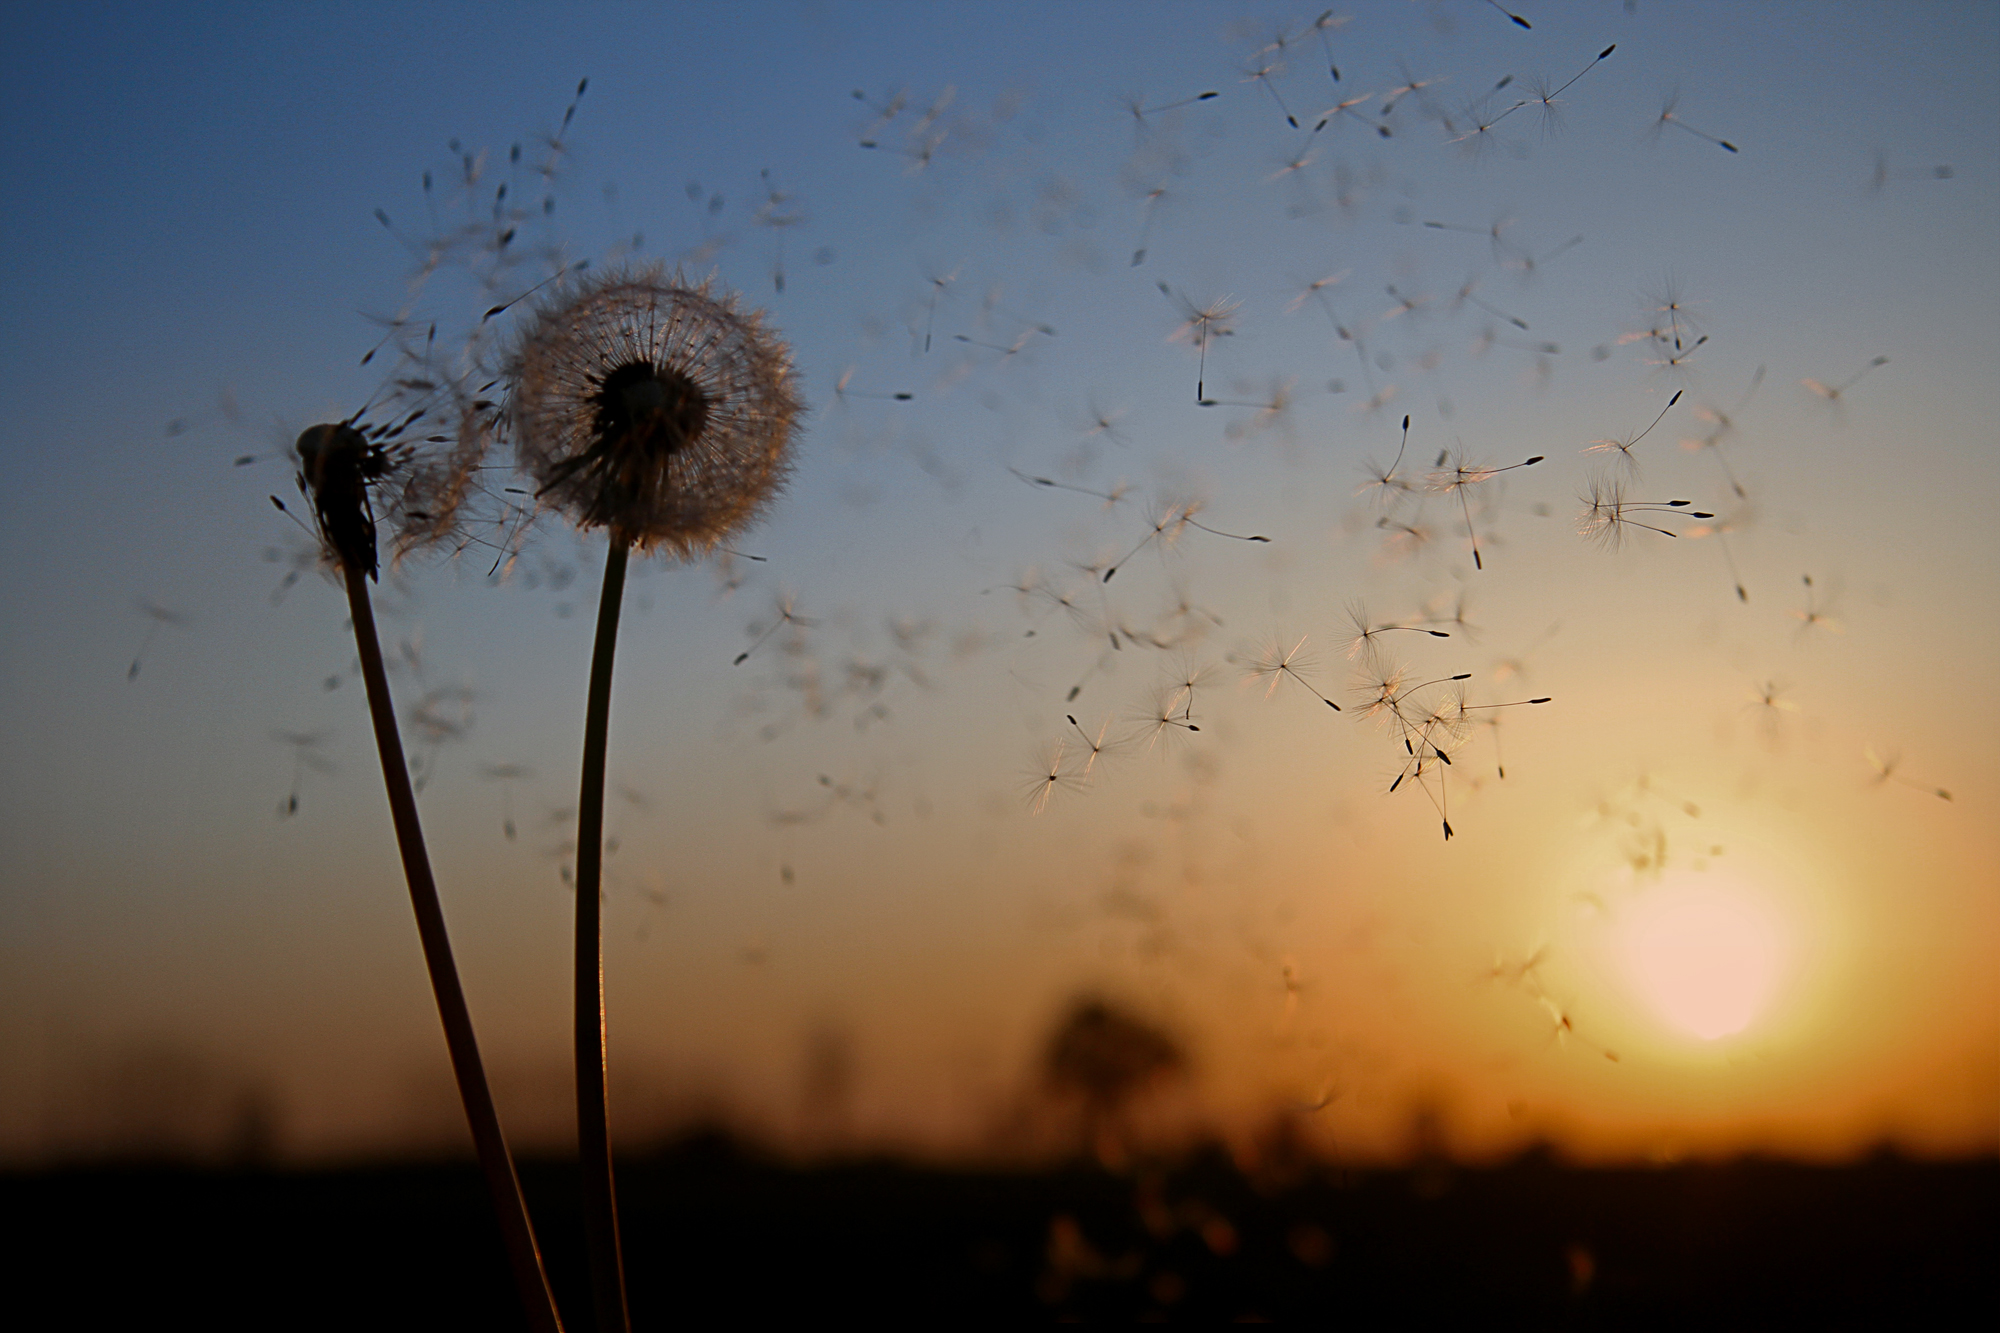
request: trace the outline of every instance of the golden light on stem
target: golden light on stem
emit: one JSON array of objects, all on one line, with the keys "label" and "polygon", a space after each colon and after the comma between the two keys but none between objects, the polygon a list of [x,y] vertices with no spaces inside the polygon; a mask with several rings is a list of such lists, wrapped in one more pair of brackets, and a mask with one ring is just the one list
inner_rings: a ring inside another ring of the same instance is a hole
[{"label": "golden light on stem", "polygon": [[1781,920],[1761,897],[1726,882],[1671,878],[1647,891],[1630,905],[1619,928],[1618,951],[1625,976],[1656,1016],[1674,1029],[1706,1042],[1742,1033],[1769,1010],[1790,960],[1791,942]]}]

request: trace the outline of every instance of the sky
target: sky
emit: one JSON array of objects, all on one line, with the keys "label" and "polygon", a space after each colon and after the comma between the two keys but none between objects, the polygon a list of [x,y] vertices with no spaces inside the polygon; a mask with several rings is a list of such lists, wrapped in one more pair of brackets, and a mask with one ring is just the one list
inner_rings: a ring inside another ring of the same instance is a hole
[{"label": "sky", "polygon": [[[1546,1140],[1582,1161],[1721,1155],[1992,1154],[2000,1124],[2000,724],[1980,700],[1996,651],[2000,281],[2000,12],[1988,5],[1558,3],[1380,2],[1343,5],[115,6],[24,18],[3,55],[9,248],[0,586],[0,1161],[49,1161],[137,1147],[215,1157],[248,1136],[299,1162],[458,1148],[464,1138],[387,821],[341,594],[271,495],[295,497],[289,441],[368,402],[392,367],[386,320],[436,328],[445,354],[497,365],[531,288],[572,265],[661,264],[740,293],[789,343],[808,407],[790,489],[728,557],[635,566],[615,679],[605,943],[614,1118],[628,1144],[711,1115],[781,1143],[980,1157],[1041,1144],[1038,1054],[1067,1005],[1097,994],[1171,1033],[1190,1057],[1146,1131],[1250,1139],[1280,1123],[1355,1161],[1398,1158],[1423,1124],[1472,1159]],[[566,1138],[568,888],[585,675],[602,545],[548,518],[503,552],[478,544],[386,571],[377,598],[456,951],[510,1134],[544,1150]],[[1412,718],[1457,711],[1423,754],[1380,699]],[[1585,510],[1617,489],[1629,520],[1593,537]]]}]

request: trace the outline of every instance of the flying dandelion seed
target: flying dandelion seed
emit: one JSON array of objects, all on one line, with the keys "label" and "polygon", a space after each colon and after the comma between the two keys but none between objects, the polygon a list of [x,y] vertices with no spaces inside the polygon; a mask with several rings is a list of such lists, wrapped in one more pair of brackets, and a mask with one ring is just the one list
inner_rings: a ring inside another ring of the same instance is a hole
[{"label": "flying dandelion seed", "polygon": [[1583,452],[1615,454],[1620,465],[1636,476],[1640,470],[1639,465],[1633,451],[1637,444],[1644,440],[1661,421],[1669,410],[1678,403],[1684,390],[1677,390],[1655,418],[1646,427],[1635,434],[1611,439],[1600,439],[1588,446]]},{"label": "flying dandelion seed", "polygon": [[1694,510],[1688,500],[1652,501],[1631,500],[1626,494],[1623,481],[1599,476],[1590,482],[1587,491],[1580,496],[1586,506],[1578,520],[1578,534],[1609,550],[1619,550],[1629,530],[1640,529],[1674,539],[1682,534],[1658,525],[1665,518],[1714,519],[1714,513]]},{"label": "flying dandelion seed", "polygon": [[1312,663],[1302,652],[1307,637],[1302,637],[1287,650],[1275,639],[1246,669],[1246,681],[1268,680],[1264,698],[1269,699],[1283,680],[1290,679],[1337,713],[1341,707],[1313,686],[1302,673],[1311,669]]},{"label": "flying dandelion seed", "polygon": [[128,683],[136,680],[140,673],[143,658],[161,628],[165,626],[184,628],[191,623],[190,616],[160,606],[147,599],[138,599],[134,605],[148,620],[147,629],[133,655],[126,677]]},{"label": "flying dandelion seed", "polygon": [[1199,353],[1196,403],[1205,404],[1205,357],[1211,340],[1234,334],[1233,318],[1241,303],[1233,298],[1221,298],[1205,303],[1197,303],[1184,294],[1177,292],[1163,281],[1155,284],[1160,292],[1176,305],[1184,319],[1169,337],[1170,342],[1188,341]]},{"label": "flying dandelion seed", "polygon": [[1429,475],[1426,487],[1435,493],[1458,496],[1476,568],[1483,571],[1483,563],[1477,534],[1470,511],[1467,493],[1469,488],[1508,471],[1536,465],[1544,461],[1544,455],[1532,456],[1520,463],[1498,467],[1470,463],[1461,455],[1449,466],[1443,466],[1452,456],[1448,454],[1440,458],[1440,468]]},{"label": "flying dandelion seed", "polygon": [[1652,127],[1652,132],[1656,136],[1669,126],[1679,129],[1699,139],[1717,146],[1732,154],[1738,153],[1739,149],[1734,143],[1693,127],[1680,118],[1677,113],[1679,98],[1678,92],[1669,92],[1663,100],[1662,108]]},{"label": "flying dandelion seed", "polygon": [[1842,404],[1846,392],[1874,370],[1889,363],[1889,357],[1882,355],[1874,358],[1864,367],[1838,384],[1830,385],[1813,378],[1802,379],[1802,384],[1816,395],[1836,405]]},{"label": "flying dandelion seed", "polygon": [[1871,785],[1880,786],[1892,782],[1923,792],[1948,802],[1954,799],[1949,790],[1912,779],[1899,772],[1901,756],[1893,752],[1886,758],[1879,756],[1871,746],[1864,749],[1864,757],[1874,771],[1874,777]]}]

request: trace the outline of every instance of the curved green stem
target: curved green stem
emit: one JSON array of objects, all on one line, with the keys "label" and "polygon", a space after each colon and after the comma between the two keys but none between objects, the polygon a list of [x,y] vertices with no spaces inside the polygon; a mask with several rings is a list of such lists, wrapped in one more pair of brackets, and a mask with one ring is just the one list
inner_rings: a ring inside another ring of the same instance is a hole
[{"label": "curved green stem", "polygon": [[534,1333],[562,1333],[561,1321],[551,1293],[518,1180],[483,1069],[470,1016],[457,973],[427,853],[391,699],[364,572],[350,564],[344,571],[356,641],[393,821],[423,949],[458,1086],[521,1301]]},{"label": "curved green stem", "polygon": [[608,551],[589,680],[578,815],[574,957],[574,1036],[578,1134],[586,1235],[599,1333],[629,1333],[630,1326],[618,1228],[608,1119],[602,955],[601,894],[604,796],[612,674],[629,547],[629,540],[614,527]]}]

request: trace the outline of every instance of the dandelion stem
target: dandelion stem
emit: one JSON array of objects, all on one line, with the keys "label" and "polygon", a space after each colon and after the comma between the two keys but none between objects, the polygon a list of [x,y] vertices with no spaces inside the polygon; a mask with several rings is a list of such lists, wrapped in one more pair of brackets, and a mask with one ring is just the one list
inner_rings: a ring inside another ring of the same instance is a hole
[{"label": "dandelion stem", "polygon": [[460,1094],[495,1211],[521,1302],[535,1333],[561,1333],[562,1327],[484,1071],[468,1009],[458,977],[430,864],[393,708],[364,572],[355,562],[344,562],[344,573],[357,646],[393,820],[422,945]]},{"label": "dandelion stem", "polygon": [[630,1325],[618,1228],[608,1119],[602,953],[601,896],[604,797],[612,675],[630,540],[621,529],[612,527],[589,679],[578,817],[574,998],[574,1034],[578,1134],[585,1221],[597,1328],[603,1333],[628,1333]]}]

